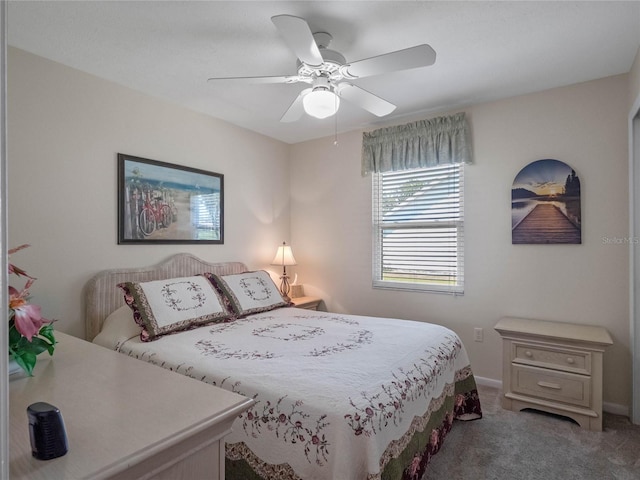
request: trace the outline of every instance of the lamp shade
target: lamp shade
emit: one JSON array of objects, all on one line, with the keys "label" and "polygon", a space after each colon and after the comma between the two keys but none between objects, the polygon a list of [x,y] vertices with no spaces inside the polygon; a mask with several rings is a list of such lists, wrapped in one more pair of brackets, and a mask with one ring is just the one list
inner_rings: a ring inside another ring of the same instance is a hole
[{"label": "lamp shade", "polygon": [[274,265],[287,266],[298,265],[293,255],[291,247],[287,245],[283,242],[283,245],[279,246],[276,254],[271,264]]},{"label": "lamp shade", "polygon": [[312,91],[303,97],[303,106],[306,113],[316,118],[323,119],[334,115],[338,110],[340,102],[340,98],[331,90],[324,88],[316,88]]}]

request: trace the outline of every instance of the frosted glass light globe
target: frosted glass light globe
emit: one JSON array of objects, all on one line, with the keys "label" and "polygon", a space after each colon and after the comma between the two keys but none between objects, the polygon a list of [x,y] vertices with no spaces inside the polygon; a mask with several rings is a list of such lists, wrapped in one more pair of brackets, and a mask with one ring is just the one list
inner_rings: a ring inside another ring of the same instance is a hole
[{"label": "frosted glass light globe", "polygon": [[317,118],[322,119],[335,115],[339,107],[340,101],[338,96],[333,92],[327,89],[322,88],[318,88],[307,94],[303,99],[303,104],[305,112],[310,115]]}]

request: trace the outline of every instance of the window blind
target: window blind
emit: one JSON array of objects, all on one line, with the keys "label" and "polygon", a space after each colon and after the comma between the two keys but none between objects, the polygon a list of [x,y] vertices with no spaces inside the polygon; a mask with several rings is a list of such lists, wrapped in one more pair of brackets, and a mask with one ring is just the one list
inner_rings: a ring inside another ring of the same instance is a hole
[{"label": "window blind", "polygon": [[451,164],[430,168],[379,173],[373,175],[374,189],[373,199],[374,227],[374,287],[434,291],[461,294],[464,289],[464,243],[463,164]]}]

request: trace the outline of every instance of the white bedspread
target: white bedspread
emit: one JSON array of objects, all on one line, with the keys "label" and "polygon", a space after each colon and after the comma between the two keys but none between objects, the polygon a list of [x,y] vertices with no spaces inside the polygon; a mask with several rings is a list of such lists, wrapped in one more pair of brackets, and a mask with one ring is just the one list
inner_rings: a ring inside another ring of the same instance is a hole
[{"label": "white bedspread", "polygon": [[[255,399],[255,406],[236,420],[233,433],[227,439],[227,444],[233,444],[230,454],[248,457],[254,470],[261,471],[271,479],[294,474],[306,480],[351,479],[376,478],[381,470],[381,459],[395,440],[401,449],[410,429],[418,428],[433,398],[439,399],[447,388],[450,395],[458,373],[469,368],[468,356],[460,340],[454,332],[441,326],[420,322],[336,314],[291,308],[282,308],[229,323],[207,326],[164,337],[154,342],[140,342],[137,327],[112,319],[94,341],[102,345]],[[175,405],[177,415],[181,406]]]}]

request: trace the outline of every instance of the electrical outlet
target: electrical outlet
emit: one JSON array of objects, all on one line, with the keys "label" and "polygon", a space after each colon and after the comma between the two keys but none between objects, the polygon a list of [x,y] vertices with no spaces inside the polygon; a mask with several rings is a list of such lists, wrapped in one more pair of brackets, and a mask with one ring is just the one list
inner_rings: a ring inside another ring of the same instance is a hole
[{"label": "electrical outlet", "polygon": [[475,328],[474,331],[474,340],[477,342],[483,342],[483,328]]}]

